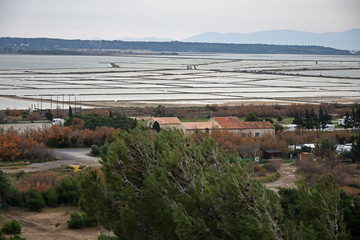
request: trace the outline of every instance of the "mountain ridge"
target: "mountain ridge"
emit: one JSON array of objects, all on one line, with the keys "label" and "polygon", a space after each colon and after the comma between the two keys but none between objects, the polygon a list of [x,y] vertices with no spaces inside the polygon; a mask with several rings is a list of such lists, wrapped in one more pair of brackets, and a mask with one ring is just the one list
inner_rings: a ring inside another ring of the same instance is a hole
[{"label": "mountain ridge", "polygon": [[182,41],[186,42],[230,43],[241,44],[264,44],[287,45],[312,45],[336,48],[336,49],[353,50],[360,50],[360,28],[355,28],[350,30],[342,32],[336,32],[316,33],[292,30],[272,30],[247,33],[238,33],[234,32],[226,33],[208,32],[193,36]]}]

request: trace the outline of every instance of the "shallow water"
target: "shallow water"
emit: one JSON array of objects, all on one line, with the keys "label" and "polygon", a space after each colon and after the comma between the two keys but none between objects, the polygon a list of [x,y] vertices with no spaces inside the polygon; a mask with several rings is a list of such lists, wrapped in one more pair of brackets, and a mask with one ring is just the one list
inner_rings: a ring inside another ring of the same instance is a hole
[{"label": "shallow water", "polygon": [[[77,106],[82,102],[91,102],[99,105],[103,102],[112,102],[118,105],[124,104],[137,105],[144,103],[185,104],[189,105],[242,103],[255,101],[287,103],[292,102],[306,102],[310,101],[316,103],[327,101],[340,102],[352,102],[360,101],[360,56],[319,56],[297,55],[276,55],[200,54],[198,55],[164,56],[123,56],[119,57],[93,56],[42,56],[20,55],[0,55],[0,109],[13,108],[25,109],[33,106],[45,108],[68,107],[70,97],[70,105],[74,106],[76,96]],[[197,70],[186,70],[187,64],[197,64]],[[111,68],[109,62],[117,62],[121,68]],[[68,100],[61,106],[63,98]],[[15,96],[23,99],[15,99],[10,96]],[[45,102],[46,98],[53,103]],[[330,73],[331,78],[325,76]],[[325,71],[318,69],[331,69]],[[317,76],[321,73],[322,77]]]}]

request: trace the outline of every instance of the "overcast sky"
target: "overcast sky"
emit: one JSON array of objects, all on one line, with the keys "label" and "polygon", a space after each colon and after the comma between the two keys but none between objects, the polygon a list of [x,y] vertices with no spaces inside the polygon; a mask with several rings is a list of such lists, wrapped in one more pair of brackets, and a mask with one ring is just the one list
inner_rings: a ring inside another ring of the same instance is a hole
[{"label": "overcast sky", "polygon": [[327,32],[339,32],[349,30],[353,28],[360,28],[360,0],[0,0],[0,37],[46,37],[72,39],[88,39],[99,38],[109,40],[118,39],[126,37],[136,38],[147,37],[170,38],[178,40],[182,40],[192,36],[206,32],[216,32],[225,33],[232,32],[245,33],[268,30],[277,30],[288,29],[320,33]]}]

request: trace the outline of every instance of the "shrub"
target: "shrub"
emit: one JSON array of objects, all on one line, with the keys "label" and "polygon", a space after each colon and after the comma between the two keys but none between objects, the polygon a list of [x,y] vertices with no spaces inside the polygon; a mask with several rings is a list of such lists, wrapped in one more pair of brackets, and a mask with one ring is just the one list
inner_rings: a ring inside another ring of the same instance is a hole
[{"label": "shrub", "polygon": [[83,228],[85,225],[84,226],[84,221],[82,217],[79,213],[72,213],[70,217],[70,220],[67,221],[68,225],[68,228],[77,229]]},{"label": "shrub", "polygon": [[91,227],[96,226],[98,225],[97,220],[95,216],[88,216],[87,214],[83,214],[82,216],[85,228],[86,227]]},{"label": "shrub", "polygon": [[80,196],[80,192],[78,182],[74,179],[69,180],[71,179],[63,178],[59,186],[56,187],[56,189],[59,195],[59,203],[67,204],[77,206]]},{"label": "shrub", "polygon": [[279,168],[281,165],[281,163],[277,161],[272,161],[274,162],[266,163],[262,166],[268,171],[272,172],[276,172]]},{"label": "shrub", "polygon": [[21,232],[21,227],[20,223],[15,220],[11,220],[13,221],[7,222],[5,223],[1,229],[1,232],[5,234],[20,234]]},{"label": "shrub", "polygon": [[118,240],[120,239],[115,236],[110,236],[103,233],[100,233],[99,238],[98,236],[98,240]]},{"label": "shrub", "polygon": [[92,145],[91,148],[91,155],[96,156],[100,156],[100,147],[97,145]]},{"label": "shrub", "polygon": [[26,240],[26,238],[23,238],[16,234],[16,235],[11,236],[9,239],[10,240]]},{"label": "shrub", "polygon": [[54,187],[53,187],[49,188],[49,189],[46,194],[47,202],[50,207],[57,207],[58,205],[59,199],[59,195]]},{"label": "shrub", "polygon": [[37,211],[45,207],[45,201],[41,193],[33,189],[30,189],[27,193],[24,198],[24,204],[28,209],[33,211]]},{"label": "shrub", "polygon": [[79,215],[81,214],[74,212],[76,213],[72,213],[70,217],[70,220],[67,221],[68,225],[68,228],[76,229],[80,229],[80,228],[97,226],[97,221],[95,217],[91,217],[85,214]]},{"label": "shrub", "polygon": [[284,127],[281,125],[276,123],[274,124],[275,130],[275,132],[282,131],[284,130]]}]

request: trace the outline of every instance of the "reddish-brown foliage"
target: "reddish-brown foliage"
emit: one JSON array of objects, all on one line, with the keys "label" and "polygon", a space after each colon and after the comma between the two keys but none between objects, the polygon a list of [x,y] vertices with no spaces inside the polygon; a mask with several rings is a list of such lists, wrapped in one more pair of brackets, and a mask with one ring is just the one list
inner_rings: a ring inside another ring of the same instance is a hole
[{"label": "reddish-brown foliage", "polygon": [[64,177],[55,172],[36,172],[24,178],[22,183],[21,184],[17,186],[17,190],[22,193],[27,193],[30,189],[34,189],[41,192],[46,192],[50,187],[59,185],[61,181],[62,177],[63,179]]},{"label": "reddish-brown foliage", "polygon": [[17,133],[15,132],[8,132],[4,135],[0,135],[0,161],[11,161],[17,159],[20,155],[21,154],[19,145],[21,141],[21,139]]}]

